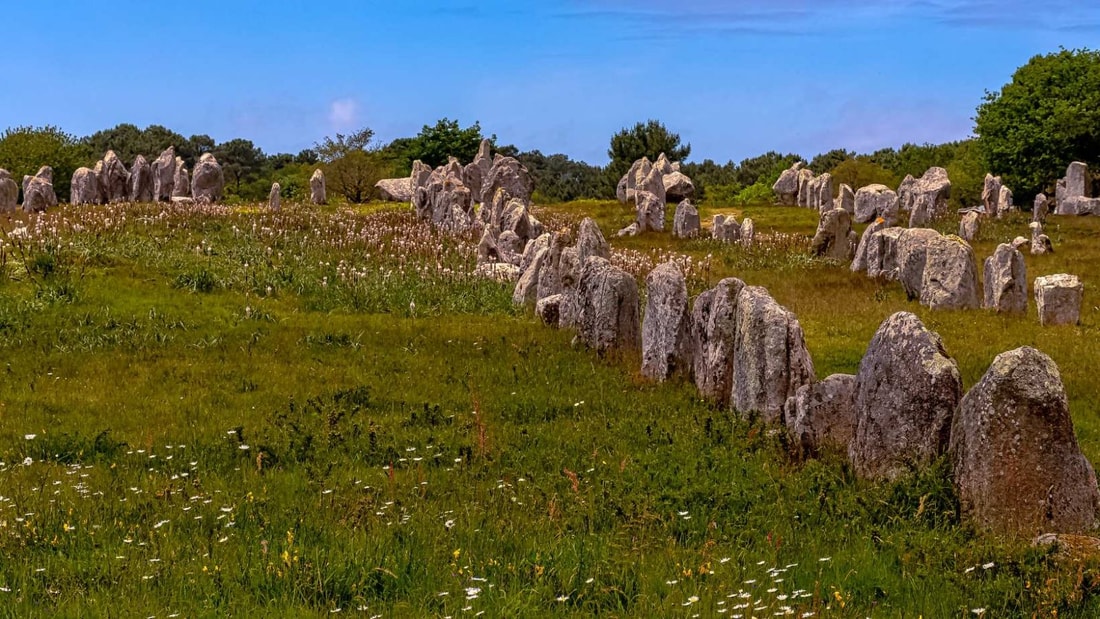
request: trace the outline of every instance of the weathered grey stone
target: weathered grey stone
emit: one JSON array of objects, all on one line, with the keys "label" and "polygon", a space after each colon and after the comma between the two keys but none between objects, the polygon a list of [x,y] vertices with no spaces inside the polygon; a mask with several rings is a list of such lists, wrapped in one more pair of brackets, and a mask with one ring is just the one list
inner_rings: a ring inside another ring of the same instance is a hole
[{"label": "weathered grey stone", "polygon": [[278,182],[274,182],[269,193],[268,209],[272,211],[277,211],[281,210],[281,186]]},{"label": "weathered grey stone", "polygon": [[921,286],[923,282],[927,253],[927,247],[930,241],[941,236],[936,230],[922,228],[910,228],[904,230],[898,235],[896,246],[897,278],[901,283],[909,300],[919,299],[921,295]]},{"label": "weathered grey stone", "polygon": [[814,176],[811,170],[803,168],[798,171],[798,185],[797,206],[806,208],[810,207],[812,189],[814,184]]},{"label": "weathered grey stone", "polygon": [[753,246],[755,239],[755,228],[754,221],[750,218],[745,218],[741,223],[738,238],[741,245],[747,248],[751,248]]},{"label": "weathered grey stone", "polygon": [[173,147],[169,146],[154,161],[152,165],[153,188],[154,200],[168,202],[174,194],[174,182],[176,174],[176,155]]},{"label": "weathered grey stone", "polygon": [[514,290],[512,300],[514,305],[524,305],[528,306],[536,304],[538,300],[538,287],[539,275],[549,254],[549,248],[543,248],[537,250],[529,264],[525,265],[521,264],[521,275]]},{"label": "weathered grey stone", "polygon": [[1002,185],[1002,181],[1001,177],[987,173],[984,179],[981,199],[985,214],[991,216],[997,215],[998,211],[1000,192]]},{"label": "weathered grey stone", "polygon": [[814,380],[813,364],[805,345],[802,329],[794,314],[782,307],[762,287],[748,286],[741,290],[738,297],[731,398],[731,407],[742,414],[759,413],[766,423],[780,421],[786,401],[802,386]]},{"label": "weathered grey stone", "polygon": [[543,323],[554,328],[558,328],[560,319],[560,307],[564,296],[560,294],[556,294],[540,299],[536,304],[536,315],[541,319]]},{"label": "weathered grey stone", "polygon": [[947,200],[950,196],[951,184],[946,170],[939,167],[933,167],[928,169],[924,175],[913,184],[911,189],[913,198],[912,207],[910,211],[910,227],[915,228],[923,226],[947,213]]},{"label": "weathered grey stone", "polygon": [[1010,189],[1006,186],[1001,185],[997,205],[996,216],[1000,218],[1015,210],[1016,210],[1013,199],[1013,195]]},{"label": "weathered grey stone", "polygon": [[968,242],[974,242],[977,238],[980,231],[980,225],[981,215],[976,211],[967,211],[962,217],[960,221],[959,236]]},{"label": "weathered grey stone", "polygon": [[728,405],[732,391],[733,364],[736,341],[737,298],[745,284],[737,278],[727,278],[720,281],[715,288],[705,291],[697,297],[693,305],[691,325],[693,349],[692,353],[694,382],[701,396],[723,408]]},{"label": "weathered grey stone", "polygon": [[191,197],[191,181],[189,172],[182,157],[176,157],[175,162],[175,169],[172,188],[172,198],[183,197]]},{"label": "weathered grey stone", "polygon": [[1075,533],[1092,531],[1100,522],[1100,495],[1094,470],[1079,448],[1069,411],[1067,398],[1057,366],[1048,356],[1030,347],[1023,347],[997,356],[986,374],[963,398],[953,424],[950,447],[954,483],[959,497],[962,517],[982,529],[1000,534],[1032,537],[1040,533]]},{"label": "weathered grey stone", "polygon": [[[442,166],[431,172],[421,185],[416,187],[412,202],[418,217],[430,221],[439,228],[456,232],[467,230],[475,224],[475,214],[471,191],[462,184],[462,169],[453,161],[446,166]],[[421,172],[414,163],[413,177],[416,178]],[[500,196],[508,195],[506,191],[501,190]]]},{"label": "weathered grey stone", "polygon": [[1091,180],[1087,164],[1080,162],[1072,162],[1067,169],[1065,180],[1066,193],[1065,197],[1091,197]]},{"label": "weathered grey stone", "polygon": [[596,256],[611,260],[611,248],[602,233],[597,223],[591,217],[586,217],[581,222],[578,228],[576,248],[578,264],[584,264],[590,256]]},{"label": "weathered grey stone", "polygon": [[23,188],[24,192],[23,210],[28,213],[45,211],[47,208],[56,207],[58,202],[52,182],[53,170],[48,166],[44,166],[33,176],[24,178]]},{"label": "weathered grey stone", "polygon": [[975,256],[971,246],[957,235],[931,237],[926,246],[926,258],[920,291],[920,303],[931,309],[946,310],[971,309],[980,307],[977,269]]},{"label": "weathered grey stone", "polygon": [[834,374],[819,382],[801,386],[785,404],[783,419],[795,451],[802,458],[813,456],[828,448],[847,450],[856,428],[855,409],[856,375]]},{"label": "weathered grey stone", "polygon": [[677,264],[671,261],[662,264],[653,269],[646,278],[646,291],[647,301],[642,326],[642,375],[653,380],[664,381],[675,373],[691,371],[691,358],[692,350],[687,288],[684,276]]},{"label": "weathered grey stone", "polygon": [[1002,313],[1025,314],[1027,310],[1028,298],[1026,270],[1026,264],[1023,256],[1017,248],[1010,244],[999,244],[993,255],[985,260],[983,281],[984,291],[984,307]]},{"label": "weathered grey stone", "polygon": [[812,207],[821,212],[826,212],[833,209],[834,182],[830,173],[824,173],[815,179],[817,195]]},{"label": "weathered grey stone", "polygon": [[681,172],[675,171],[664,175],[662,180],[666,197],[666,201],[679,202],[693,197],[695,192],[695,188],[691,179]]},{"label": "weathered grey stone", "polygon": [[874,235],[880,231],[886,229],[887,225],[884,219],[878,218],[867,227],[861,237],[854,257],[850,269],[853,272],[863,272],[868,270],[872,245],[879,241],[873,239]]},{"label": "weathered grey stone", "polygon": [[395,202],[408,202],[412,200],[413,190],[410,178],[394,178],[392,179],[383,179],[377,182],[374,186],[379,192],[383,200]]},{"label": "weathered grey stone", "polygon": [[1029,245],[1030,242],[1026,238],[1021,236],[1016,236],[1010,244],[1014,249],[1020,250],[1025,247]]},{"label": "weathered grey stone", "polygon": [[623,177],[619,181],[616,194],[619,201],[624,204],[632,200],[634,200],[638,174],[643,165],[651,165],[647,158],[643,158],[634,162],[631,167]]},{"label": "weathered grey stone", "polygon": [[576,319],[579,341],[587,347],[601,353],[616,349],[636,349],[640,346],[639,299],[637,283],[628,273],[614,266],[604,258],[594,256],[588,258],[582,267],[577,289],[577,310]]},{"label": "weathered grey stone", "polygon": [[[526,204],[530,203],[534,184],[526,167],[513,157],[504,157],[498,156],[493,162],[488,174],[482,181],[482,189],[479,202],[484,202],[492,199],[498,189],[504,189],[512,199],[519,199]],[[461,176],[461,167],[459,167],[459,176]]]},{"label": "weathered grey stone", "polygon": [[100,201],[100,190],[98,178],[94,171],[86,167],[80,167],[74,173],[71,182],[71,187],[70,204],[79,205],[98,204]]},{"label": "weathered grey stone", "polygon": [[913,469],[928,465],[947,449],[952,417],[962,395],[961,379],[956,364],[947,354],[938,335],[926,329],[918,317],[908,312],[898,312],[884,321],[873,338],[861,362],[857,376],[855,405],[856,429],[848,450],[849,459],[857,475],[862,478],[893,480]]},{"label": "weathered grey stone", "polygon": [[153,176],[152,169],[143,156],[139,154],[135,158],[130,170],[130,178],[128,186],[129,198],[131,202],[151,202],[154,200],[153,195]]},{"label": "weathered grey stone", "polygon": [[545,233],[534,239],[530,240],[525,244],[520,264],[521,272],[525,272],[534,259],[539,250],[545,249],[549,250],[552,236],[550,233]]},{"label": "weathered grey stone", "polygon": [[664,230],[664,217],[665,205],[664,200],[649,192],[638,189],[635,192],[637,218],[636,222],[640,231],[650,230],[659,231]]},{"label": "weathered grey stone", "polygon": [[845,261],[850,260],[854,255],[856,249],[851,242],[853,233],[851,225],[851,217],[848,211],[842,208],[835,208],[821,214],[817,231],[812,240],[811,249],[814,255]]},{"label": "weathered grey stone", "polygon": [[834,203],[834,208],[842,208],[847,211],[850,215],[854,215],[855,211],[855,195],[851,187],[846,184],[840,184],[838,197]]},{"label": "weathered grey stone", "polygon": [[222,199],[224,186],[224,175],[220,165],[211,153],[206,153],[201,156],[194,169],[191,181],[191,197],[198,203],[217,203]]},{"label": "weathered grey stone", "polygon": [[898,227],[888,227],[872,234],[868,240],[867,255],[867,275],[873,279],[894,280],[898,278],[898,260],[897,256],[898,240],[905,229]]},{"label": "weathered grey stone", "polygon": [[[512,231],[524,241],[537,237],[542,234],[542,225],[531,213],[526,203],[517,199],[511,199],[507,203],[500,216],[499,227],[502,231]],[[472,206],[470,206],[470,218],[473,219]]]},{"label": "weathered grey stone", "polygon": [[10,172],[4,169],[0,168],[0,213],[14,211],[18,205],[19,186],[12,178]]},{"label": "weathered grey stone", "polygon": [[782,172],[779,178],[773,186],[772,189],[779,203],[788,206],[792,206],[796,204],[798,197],[800,171],[801,167],[800,161],[790,168]]},{"label": "weathered grey stone", "polygon": [[99,181],[101,189],[101,197],[104,202],[111,203],[126,202],[129,198],[129,189],[128,185],[130,176],[129,172],[113,150],[108,150],[103,159],[103,169],[99,177]]},{"label": "weathered grey stone", "polygon": [[519,267],[515,265],[502,262],[481,264],[476,267],[474,273],[477,276],[503,283],[515,282],[520,278]]},{"label": "weathered grey stone", "polygon": [[690,200],[685,199],[679,203],[674,213],[673,228],[673,236],[679,238],[694,238],[698,236],[700,232],[700,219],[698,211]]},{"label": "weathered grey stone", "polygon": [[1049,214],[1050,201],[1045,194],[1040,193],[1035,197],[1032,214],[1032,221],[1041,223],[1045,223],[1047,215]]},{"label": "weathered grey stone", "polygon": [[1059,202],[1058,208],[1056,214],[1061,215],[1100,215],[1100,198],[1092,198],[1081,196],[1072,196],[1065,198]]},{"label": "weathered grey stone", "polygon": [[[310,179],[311,199],[311,203],[315,205],[322,205],[327,203],[326,181],[322,169],[316,169]],[[412,187],[411,180],[410,178],[409,188],[411,200]]]},{"label": "weathered grey stone", "polygon": [[729,243],[736,242],[740,239],[741,225],[731,216],[719,215],[715,215],[712,220],[712,238],[716,240]]},{"label": "weathered grey stone", "polygon": [[1031,233],[1030,248],[1031,255],[1041,255],[1054,252],[1052,243],[1049,237],[1043,233],[1043,227],[1041,223],[1034,221],[1029,224],[1029,228]]},{"label": "weathered grey stone", "polygon": [[640,232],[638,222],[635,221],[629,225],[619,230],[616,234],[617,237],[630,237],[637,236]]},{"label": "weathered grey stone", "polygon": [[540,269],[537,290],[537,298],[542,299],[549,296],[565,292],[565,283],[562,277],[570,274],[563,272],[562,257],[571,241],[570,234],[564,232],[552,234],[549,244],[549,250],[542,268]]},{"label": "weathered grey stone", "polygon": [[666,154],[662,152],[654,163],[654,168],[663,176],[673,173],[672,166]]},{"label": "weathered grey stone", "polygon": [[500,254],[501,261],[518,266],[521,264],[523,251],[526,241],[520,238],[516,233],[511,230],[503,230],[497,239],[497,247]]},{"label": "weathered grey stone", "polygon": [[915,197],[914,189],[917,181],[912,175],[907,175],[899,185],[897,192],[899,200],[899,211],[911,212]]},{"label": "weathered grey stone", "polygon": [[1069,325],[1075,325],[1079,323],[1080,313],[1083,297],[1083,285],[1077,277],[1069,274],[1057,274],[1048,276],[1035,278],[1034,289],[1040,324],[1044,326]]}]

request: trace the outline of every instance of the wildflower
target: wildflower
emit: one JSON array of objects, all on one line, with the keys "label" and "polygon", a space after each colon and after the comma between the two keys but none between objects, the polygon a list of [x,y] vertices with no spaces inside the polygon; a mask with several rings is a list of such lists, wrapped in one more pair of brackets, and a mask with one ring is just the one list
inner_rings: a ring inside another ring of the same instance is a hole
[{"label": "wildflower", "polygon": [[37,436],[36,434],[27,434],[24,436],[25,440],[31,441],[29,440],[34,440]]}]

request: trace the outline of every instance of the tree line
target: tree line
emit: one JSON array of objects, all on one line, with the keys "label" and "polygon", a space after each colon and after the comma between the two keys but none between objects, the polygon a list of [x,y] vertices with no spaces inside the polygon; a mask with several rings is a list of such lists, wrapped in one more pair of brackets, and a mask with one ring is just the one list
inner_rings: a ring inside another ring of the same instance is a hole
[{"label": "tree line", "polygon": [[656,119],[622,129],[611,137],[605,166],[592,165],[563,155],[521,150],[484,134],[478,121],[466,127],[448,117],[423,127],[417,135],[380,143],[370,128],[328,137],[296,154],[266,154],[250,140],[238,138],[219,143],[206,135],[184,136],[158,124],[142,129],[127,123],[80,138],[53,126],[8,128],[0,136],[0,165],[19,179],[45,165],[53,166],[55,186],[60,196],[68,195],[71,175],[79,166],[91,167],[110,148],[128,165],[140,154],[150,161],[171,144],[190,169],[203,153],[213,153],[224,168],[227,199],[245,201],[266,200],[272,182],[280,182],[284,199],[305,199],[311,173],[317,166],[324,168],[331,192],[355,204],[379,197],[374,185],[379,179],[409,176],[413,161],[420,160],[433,167],[445,164],[451,155],[468,164],[476,155],[482,140],[489,139],[492,153],[515,157],[528,168],[535,182],[537,202],[614,198],[617,181],[641,157],[657,158],[661,153],[682,164],[682,171],[694,180],[699,201],[744,204],[772,199],[771,187],[782,171],[801,160],[817,174],[827,172],[854,189],[876,183],[896,187],[906,175],[918,177],[932,165],[946,168],[952,181],[952,202],[961,207],[978,204],[986,171],[1002,176],[1020,202],[1040,192],[1050,192],[1070,161],[1082,161],[1100,170],[1100,51],[1062,49],[1055,53],[1035,57],[1019,69],[999,92],[987,92],[977,109],[973,138],[942,144],[908,144],[861,154],[837,148],[808,159],[794,153],[770,152],[736,162],[690,161],[691,146]]}]

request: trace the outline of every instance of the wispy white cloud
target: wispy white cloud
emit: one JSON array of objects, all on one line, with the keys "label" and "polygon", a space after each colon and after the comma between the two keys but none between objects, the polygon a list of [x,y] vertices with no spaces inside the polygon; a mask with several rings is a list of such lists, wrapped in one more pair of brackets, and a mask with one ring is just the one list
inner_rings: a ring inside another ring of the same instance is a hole
[{"label": "wispy white cloud", "polygon": [[329,106],[328,120],[333,130],[344,130],[353,128],[359,119],[359,111],[360,107],[358,101],[353,98],[341,98],[331,102]]}]

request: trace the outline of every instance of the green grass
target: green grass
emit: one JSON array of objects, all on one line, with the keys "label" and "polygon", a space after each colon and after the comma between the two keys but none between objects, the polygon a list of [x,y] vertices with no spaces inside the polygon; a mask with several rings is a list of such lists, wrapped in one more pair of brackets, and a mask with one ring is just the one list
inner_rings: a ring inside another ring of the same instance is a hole
[{"label": "green grass", "polygon": [[[509,287],[470,278],[476,239],[435,236],[400,207],[290,209],[275,215],[249,208],[188,213],[145,206],[58,210],[3,258],[0,315],[0,616],[321,616],[333,613],[392,617],[693,616],[769,616],[788,605],[797,616],[961,617],[986,607],[988,616],[1095,616],[1094,565],[1066,566],[1026,544],[977,536],[959,523],[947,469],[941,465],[895,484],[872,485],[855,480],[840,453],[807,463],[793,462],[775,431],[705,405],[683,381],[655,386],[639,379],[636,354],[600,360],[511,306]],[[1061,367],[1082,447],[1093,462],[1100,461],[1100,404],[1095,393],[1097,310],[1090,302],[1100,275],[1100,219],[1052,219],[1048,229],[1058,254],[1028,259],[1029,277],[1066,270],[1085,279],[1087,309],[1078,328],[1039,329],[1035,315],[1010,319],[980,311],[931,313],[906,300],[898,285],[880,286],[835,264],[806,255],[816,219],[808,210],[754,207],[733,210],[756,220],[759,243],[753,250],[654,234],[614,242],[617,262],[640,273],[673,252],[690,257],[694,292],[730,274],[767,288],[801,319],[819,376],[854,371],[875,329],[892,311],[913,310],[942,335],[970,387],[998,352],[1030,343],[1051,355]],[[615,203],[579,203],[539,213],[554,228],[592,212],[609,238],[631,215]],[[1027,229],[1023,216],[984,229],[978,255]]]}]

